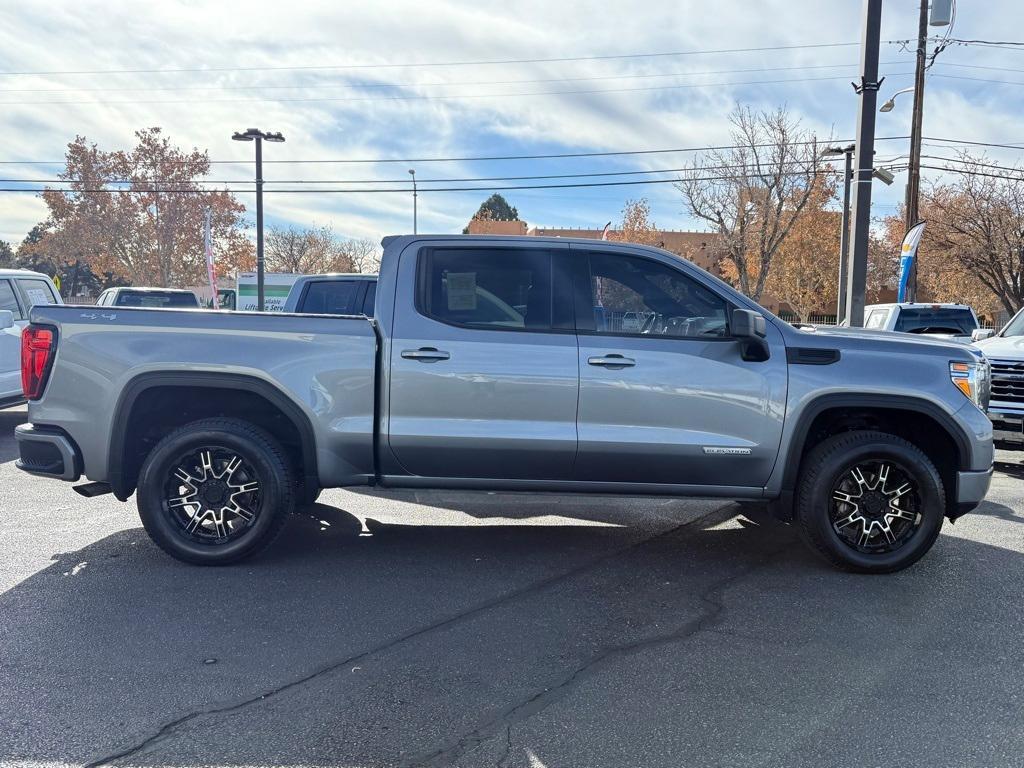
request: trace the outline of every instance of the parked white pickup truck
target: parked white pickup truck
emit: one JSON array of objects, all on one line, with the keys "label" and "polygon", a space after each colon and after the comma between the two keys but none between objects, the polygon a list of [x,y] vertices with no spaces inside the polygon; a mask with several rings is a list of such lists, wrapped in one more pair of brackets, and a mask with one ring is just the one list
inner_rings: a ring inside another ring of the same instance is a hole
[{"label": "parked white pickup truck", "polygon": [[904,302],[900,303],[869,305],[864,309],[865,329],[883,330],[946,338],[967,343],[971,341],[974,333],[980,326],[973,309],[968,305],[951,303],[934,304]]},{"label": "parked white pickup truck", "polygon": [[20,355],[22,329],[28,324],[29,312],[36,304],[62,304],[62,300],[52,281],[44,274],[27,270],[11,269],[0,269],[0,409],[25,402],[22,390]]},{"label": "parked white pickup truck", "polygon": [[995,440],[1004,448],[1024,449],[1024,308],[998,333],[976,342],[976,346],[981,349],[990,362],[992,370],[992,392],[988,412],[993,424]]}]

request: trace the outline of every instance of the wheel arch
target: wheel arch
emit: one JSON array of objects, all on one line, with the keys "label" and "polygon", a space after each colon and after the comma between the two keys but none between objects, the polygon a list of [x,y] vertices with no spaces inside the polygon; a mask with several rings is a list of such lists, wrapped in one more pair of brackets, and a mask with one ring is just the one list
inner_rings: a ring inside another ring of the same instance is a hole
[{"label": "wheel arch", "polygon": [[925,452],[940,471],[947,495],[956,493],[956,472],[971,469],[971,439],[951,414],[935,403],[919,397],[896,395],[854,394],[828,394],[817,397],[803,408],[789,441],[782,472],[781,493],[784,502],[783,507],[791,510],[791,500],[806,456],[813,447],[830,435],[856,429],[875,429],[906,438]]},{"label": "wheel arch", "polygon": [[[290,451],[297,477],[301,478],[306,489],[319,489],[319,482],[315,436],[311,421],[300,405],[274,385],[256,377],[243,374],[198,372],[157,372],[140,374],[129,381],[122,390],[115,408],[108,450],[108,480],[116,497],[124,502],[134,491],[142,463],[149,450],[145,448],[147,434],[131,431],[143,414],[140,409],[147,404],[156,404],[161,396],[185,400],[187,405],[181,418],[173,421],[177,425],[209,416],[219,416],[244,418],[265,428]],[[203,393],[214,396],[205,401],[201,400]],[[151,423],[162,423],[155,419]]]}]

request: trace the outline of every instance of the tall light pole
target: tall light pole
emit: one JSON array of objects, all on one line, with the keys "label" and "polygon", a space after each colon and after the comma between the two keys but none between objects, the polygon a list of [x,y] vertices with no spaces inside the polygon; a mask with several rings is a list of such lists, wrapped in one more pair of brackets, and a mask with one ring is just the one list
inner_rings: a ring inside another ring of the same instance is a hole
[{"label": "tall light pole", "polygon": [[416,182],[415,169],[409,169],[408,172],[412,177],[413,195],[413,235],[418,234],[417,213],[417,187]]},{"label": "tall light pole", "polygon": [[[849,230],[850,216],[850,207],[853,155],[856,149],[856,144],[852,143],[844,147],[829,147],[822,151],[823,156],[845,155],[844,193],[841,230],[837,309],[836,322],[840,323],[846,318],[850,234]],[[872,168],[872,177],[880,180],[888,186],[892,184],[894,179],[893,174],[886,168]]]},{"label": "tall light pole", "polygon": [[263,186],[262,161],[262,140],[273,142],[284,142],[286,138],[280,133],[263,132],[255,128],[250,128],[243,132],[236,132],[232,135],[232,139],[238,141],[255,141],[256,184],[257,236],[257,309],[262,312],[265,308],[265,298],[264,275],[265,271],[263,225]]},{"label": "tall light pole", "polygon": [[845,147],[830,147],[824,150],[823,155],[845,155],[844,189],[841,231],[837,305],[836,324],[840,323],[845,318],[847,302],[847,275],[849,255],[849,225],[853,154],[857,146],[851,143]]}]

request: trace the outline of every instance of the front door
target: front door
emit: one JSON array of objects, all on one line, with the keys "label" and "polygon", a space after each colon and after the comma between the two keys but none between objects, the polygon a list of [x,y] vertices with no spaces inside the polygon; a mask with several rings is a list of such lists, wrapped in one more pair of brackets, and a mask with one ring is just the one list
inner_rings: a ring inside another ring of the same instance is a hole
[{"label": "front door", "polygon": [[577,343],[572,321],[572,301],[557,257],[568,249],[541,242],[537,247],[521,244],[511,247],[431,247],[402,253],[390,353],[390,376],[388,442],[395,458],[407,473],[425,477],[570,480],[576,452],[576,410],[578,387]]},{"label": "front door", "polygon": [[578,480],[714,486],[763,486],[771,472],[780,444],[787,383],[786,361],[779,333],[769,324],[772,357],[765,362],[747,362],[741,358],[741,344],[729,336],[728,320],[731,304],[681,262],[609,250],[588,250],[591,315],[581,312],[579,336],[580,392],[578,424],[579,450],[575,475]]}]

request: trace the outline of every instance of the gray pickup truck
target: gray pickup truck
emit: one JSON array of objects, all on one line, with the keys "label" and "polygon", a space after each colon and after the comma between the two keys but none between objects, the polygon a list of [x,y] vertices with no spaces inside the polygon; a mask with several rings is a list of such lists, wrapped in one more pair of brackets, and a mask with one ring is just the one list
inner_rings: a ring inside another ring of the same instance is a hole
[{"label": "gray pickup truck", "polygon": [[372,317],[36,306],[24,336],[24,375],[30,422],[17,428],[21,470],[70,481],[92,480],[77,488],[85,496],[108,492],[125,501],[135,492],[142,522],[155,543],[177,558],[200,565],[233,562],[267,546],[296,505],[311,503],[324,487],[355,486],[672,495],[768,501],[779,516],[794,523],[807,543],[836,566],[866,572],[890,572],[912,564],[932,547],[942,524],[977,507],[989,488],[993,458],[992,428],[985,413],[990,369],[981,355],[962,344],[883,332],[794,328],[694,265],[656,248],[568,238],[449,236],[386,237]]}]

